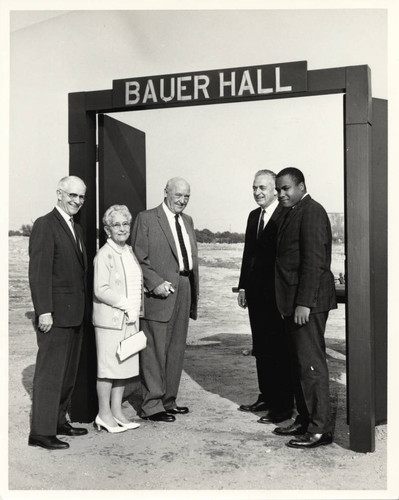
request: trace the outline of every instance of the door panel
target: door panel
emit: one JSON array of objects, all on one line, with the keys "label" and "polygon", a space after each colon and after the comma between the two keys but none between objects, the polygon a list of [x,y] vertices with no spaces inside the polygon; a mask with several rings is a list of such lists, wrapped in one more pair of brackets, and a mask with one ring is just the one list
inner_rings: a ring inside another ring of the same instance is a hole
[{"label": "door panel", "polygon": [[125,204],[133,215],[133,221],[138,213],[146,208],[146,165],[145,142],[145,133],[131,126],[105,115],[99,115],[99,208],[100,230],[100,246],[104,243],[105,239],[102,222],[102,218],[107,208],[114,204]]}]

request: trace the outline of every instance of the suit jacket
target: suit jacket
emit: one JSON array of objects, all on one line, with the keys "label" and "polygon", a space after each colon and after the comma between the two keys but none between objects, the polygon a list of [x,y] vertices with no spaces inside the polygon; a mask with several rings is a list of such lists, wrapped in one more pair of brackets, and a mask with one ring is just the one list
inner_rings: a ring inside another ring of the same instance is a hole
[{"label": "suit jacket", "polygon": [[259,239],[257,239],[257,231],[261,209],[260,207],[250,212],[247,223],[243,256],[239,281],[239,288],[244,289],[248,292],[261,290],[274,298],[275,292],[275,281],[274,277],[275,273],[276,244],[278,228],[282,221],[287,209],[278,205],[265,227]]},{"label": "suit jacket", "polygon": [[37,219],[33,226],[29,242],[29,280],[33,305],[37,316],[51,312],[53,316],[53,325],[59,327],[70,327],[79,326],[83,321],[86,299],[86,282],[87,260],[81,227],[75,223],[75,229],[83,246],[83,252],[80,252],[70,229],[58,210],[54,207],[53,211]]},{"label": "suit jacket", "polygon": [[311,308],[311,312],[321,312],[336,308],[336,301],[334,277],[330,269],[332,239],[330,222],[325,209],[307,194],[295,207],[290,209],[284,221],[280,227],[277,238],[276,275],[276,299],[280,313],[286,316],[292,315],[296,306],[301,305]]},{"label": "suit jacket", "polygon": [[[144,286],[146,290],[144,301],[144,318],[155,321],[166,322],[170,320],[176,303],[177,291],[179,283],[179,265],[177,249],[169,223],[161,204],[157,207],[139,213],[134,223],[132,231],[132,246],[143,272]],[[193,267],[191,279],[191,288],[192,292],[190,312],[190,318],[197,319],[197,306],[199,291],[198,256],[197,245],[192,218],[182,212],[181,216],[189,237],[192,253]],[[171,294],[165,299],[156,296],[149,293],[165,281],[171,282],[176,292]]]}]

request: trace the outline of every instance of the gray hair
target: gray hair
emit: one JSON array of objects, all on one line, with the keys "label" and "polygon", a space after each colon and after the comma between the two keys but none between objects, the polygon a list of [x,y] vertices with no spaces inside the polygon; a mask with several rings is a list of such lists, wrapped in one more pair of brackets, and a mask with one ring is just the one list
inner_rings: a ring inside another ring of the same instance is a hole
[{"label": "gray hair", "polygon": [[262,175],[266,175],[270,176],[274,181],[276,178],[276,174],[272,171],[267,169],[263,169],[256,172],[254,178],[258,178],[257,177]]},{"label": "gray hair", "polygon": [[102,221],[105,227],[106,226],[110,226],[112,222],[113,218],[115,214],[119,213],[126,217],[127,220],[130,224],[132,220],[132,216],[129,210],[126,205],[117,205],[117,204],[109,207],[104,214]]},{"label": "gray hair", "polygon": [[57,188],[62,190],[66,188],[72,180],[73,181],[80,182],[85,186],[83,187],[87,188],[85,183],[84,182],[80,177],[71,175],[72,176],[66,176],[59,180]]}]

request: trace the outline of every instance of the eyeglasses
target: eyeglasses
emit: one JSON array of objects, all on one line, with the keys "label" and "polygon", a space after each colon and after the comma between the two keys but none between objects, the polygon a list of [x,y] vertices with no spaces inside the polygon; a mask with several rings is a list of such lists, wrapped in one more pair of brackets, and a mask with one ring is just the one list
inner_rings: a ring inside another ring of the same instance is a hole
[{"label": "eyeglasses", "polygon": [[110,227],[119,229],[123,227],[123,229],[125,229],[130,228],[130,224],[129,222],[125,222],[121,223],[117,222],[118,223],[110,224]]},{"label": "eyeglasses", "polygon": [[64,189],[58,189],[63,192],[70,198],[74,201],[76,201],[78,200],[83,203],[87,200],[87,196],[83,195],[79,195],[75,193],[69,193],[63,190]]}]

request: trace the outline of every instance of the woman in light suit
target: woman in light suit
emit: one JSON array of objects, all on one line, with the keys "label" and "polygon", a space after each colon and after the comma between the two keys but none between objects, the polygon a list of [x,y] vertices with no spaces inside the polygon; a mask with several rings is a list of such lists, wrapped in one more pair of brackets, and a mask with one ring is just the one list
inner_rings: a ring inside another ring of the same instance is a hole
[{"label": "woman in light suit", "polygon": [[125,243],[130,235],[130,228],[132,217],[126,205],[112,205],[105,213],[103,219],[104,229],[108,238],[106,243],[98,252],[94,260],[94,283],[93,322],[95,329],[97,357],[98,362],[97,375],[97,390],[99,406],[99,411],[94,424],[98,430],[104,429],[115,434],[139,427],[139,423],[131,422],[124,416],[122,409],[122,399],[127,379],[139,375],[139,359],[138,354],[129,357],[123,361],[118,360],[117,349],[120,341],[139,331],[139,317],[142,312],[143,284],[141,268],[130,246]]}]

